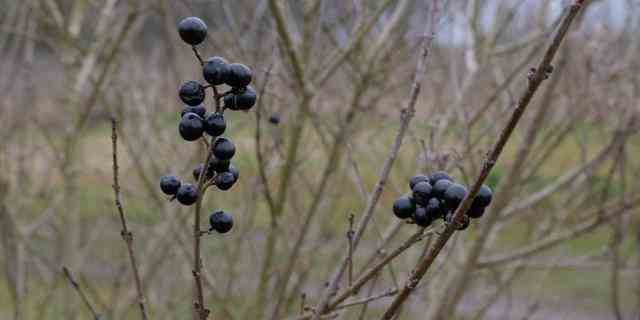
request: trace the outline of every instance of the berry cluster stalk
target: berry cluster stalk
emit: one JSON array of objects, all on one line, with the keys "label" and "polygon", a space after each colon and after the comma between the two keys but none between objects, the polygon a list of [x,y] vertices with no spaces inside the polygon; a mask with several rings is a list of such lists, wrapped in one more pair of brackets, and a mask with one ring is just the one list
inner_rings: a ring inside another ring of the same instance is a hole
[{"label": "berry cluster stalk", "polygon": [[501,133],[499,139],[495,144],[484,163],[479,175],[466,196],[454,214],[453,223],[448,224],[443,232],[436,240],[434,244],[412,272],[399,293],[380,319],[387,320],[392,320],[403,304],[416,287],[456,229],[456,225],[470,207],[473,200],[491,171],[519,121],[540,85],[548,76],[552,61],[572,23],[582,7],[583,0],[578,0],[569,7],[569,12],[564,18],[559,29],[538,66],[528,77],[528,87],[520,98],[516,107],[507,124]]}]

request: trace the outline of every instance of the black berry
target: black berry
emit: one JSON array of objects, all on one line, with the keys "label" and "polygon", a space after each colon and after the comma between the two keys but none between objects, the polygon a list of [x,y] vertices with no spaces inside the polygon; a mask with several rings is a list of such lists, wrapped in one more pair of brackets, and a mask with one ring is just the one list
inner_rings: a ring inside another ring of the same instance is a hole
[{"label": "black berry", "polygon": [[393,211],[396,216],[401,219],[405,219],[411,217],[415,213],[416,209],[416,205],[412,198],[408,196],[403,196],[394,201],[393,207]]},{"label": "black berry", "polygon": [[255,104],[257,99],[257,95],[255,91],[250,85],[245,88],[240,89],[235,92],[224,97],[224,103],[225,107],[231,110],[243,110],[245,111],[251,109]]},{"label": "black berry", "polygon": [[194,113],[201,117],[202,118],[204,118],[206,111],[205,107],[203,105],[199,105],[197,106],[188,106],[183,109],[180,116],[182,117],[187,113]]},{"label": "black berry", "polygon": [[230,161],[228,160],[222,160],[215,158],[217,157],[212,157],[210,160],[210,166],[209,166],[213,171],[218,172],[222,172],[229,171],[230,165]]},{"label": "black berry", "polygon": [[222,211],[216,211],[210,215],[209,221],[211,230],[214,230],[220,233],[225,233],[231,230],[233,226],[233,219],[232,215],[226,212]]},{"label": "black berry", "polygon": [[226,171],[227,172],[218,173],[215,178],[215,183],[217,187],[221,190],[228,190],[234,185],[236,181],[236,177],[235,176],[232,172]]},{"label": "black berry", "polygon": [[205,130],[209,135],[214,136],[220,136],[225,132],[226,128],[226,124],[225,119],[223,115],[219,113],[212,113],[206,117],[205,124]]},{"label": "black berry", "polygon": [[482,185],[475,197],[472,203],[472,207],[485,208],[491,203],[492,199],[492,191],[488,186],[484,185]]},{"label": "black berry", "polygon": [[203,42],[206,37],[207,31],[207,25],[200,19],[196,17],[189,17],[180,21],[178,25],[178,31],[180,36],[184,42],[193,46],[197,45]]},{"label": "black berry", "polygon": [[218,159],[225,160],[229,160],[234,156],[235,152],[235,146],[232,141],[228,139],[223,137],[219,137],[214,143],[213,152],[214,156]]},{"label": "black berry", "polygon": [[467,188],[462,185],[457,183],[453,183],[446,191],[444,197],[445,202],[447,206],[450,210],[455,211],[463,200],[467,193]]},{"label": "black berry", "polygon": [[442,179],[438,181],[433,185],[432,193],[433,197],[435,197],[443,201],[446,190],[454,183],[450,181],[445,179]]},{"label": "black berry", "polygon": [[434,184],[441,180],[447,180],[453,182],[453,179],[444,171],[435,171],[437,172],[433,172],[430,176],[430,180],[432,184]]},{"label": "black berry", "polygon": [[198,197],[198,193],[196,188],[194,185],[187,183],[181,185],[176,194],[177,201],[184,205],[191,205],[195,203],[197,201]]},{"label": "black berry", "polygon": [[413,190],[414,186],[420,182],[430,182],[429,177],[425,175],[416,175],[410,178],[410,180],[409,185],[411,190]]},{"label": "black berry", "polygon": [[169,175],[165,175],[167,176],[162,176],[160,180],[160,187],[163,192],[164,193],[168,195],[175,195],[180,187],[181,186],[181,182],[180,181],[177,177]]},{"label": "black berry", "polygon": [[415,184],[412,189],[413,195],[413,197],[416,203],[421,206],[426,206],[430,198],[431,198],[432,188],[431,184],[425,181]]},{"label": "black berry", "polygon": [[431,198],[425,207],[426,213],[433,219],[435,219],[444,215],[444,206],[441,201],[436,198]]},{"label": "black berry", "polygon": [[269,122],[274,125],[278,125],[279,124],[281,120],[279,115],[277,114],[272,114],[269,118]]},{"label": "black berry", "polygon": [[250,68],[243,64],[237,63],[233,63],[228,65],[228,72],[225,78],[225,83],[230,86],[236,88],[240,88],[248,86],[251,82],[252,78],[252,72]]},{"label": "black berry", "polygon": [[474,207],[473,204],[466,213],[467,216],[474,219],[480,218],[484,214],[485,208],[481,207]]},{"label": "black berry", "polygon": [[417,207],[417,208],[414,214],[414,222],[419,226],[424,227],[428,227],[431,223],[433,219],[432,218],[427,212],[425,208],[423,207]]},{"label": "black berry", "polygon": [[235,178],[236,182],[239,178],[240,171],[232,164],[230,164],[228,168],[228,172],[232,173]]},{"label": "black berry", "polygon": [[219,85],[223,84],[226,78],[229,71],[228,63],[224,58],[216,56],[208,59],[203,66],[203,76],[206,81],[212,85]]},{"label": "black berry", "polygon": [[205,89],[200,83],[196,81],[191,80],[185,82],[180,86],[179,91],[179,96],[182,101],[186,104],[192,106],[196,106],[202,104],[205,98]]},{"label": "black berry", "polygon": [[182,118],[179,124],[179,132],[183,139],[190,141],[194,141],[202,137],[204,130],[204,125],[203,121],[201,117],[194,113],[186,113]]}]

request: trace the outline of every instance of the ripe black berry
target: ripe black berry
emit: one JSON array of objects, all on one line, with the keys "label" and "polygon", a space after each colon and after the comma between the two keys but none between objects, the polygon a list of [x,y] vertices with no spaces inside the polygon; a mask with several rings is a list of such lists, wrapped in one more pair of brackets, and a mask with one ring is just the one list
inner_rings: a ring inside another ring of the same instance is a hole
[{"label": "ripe black berry", "polygon": [[167,176],[162,176],[160,180],[160,187],[163,192],[164,193],[168,195],[175,195],[180,187],[181,186],[181,182],[180,181],[177,177],[169,175],[165,175]]},{"label": "ripe black berry", "polygon": [[216,211],[210,215],[209,221],[210,223],[210,230],[214,230],[220,233],[225,233],[231,230],[233,226],[233,217],[229,213],[222,211]]},{"label": "ripe black berry", "polygon": [[196,106],[202,104],[205,98],[205,89],[200,83],[196,81],[191,80],[185,82],[180,86],[179,91],[179,96],[182,101],[186,104],[192,106]]},{"label": "ripe black berry", "polygon": [[414,220],[417,225],[423,227],[428,227],[431,223],[433,219],[432,218],[427,212],[425,208],[423,207],[417,207],[417,208],[414,214]]},{"label": "ripe black berry", "polygon": [[433,185],[432,193],[432,197],[433,196],[443,201],[446,190],[454,183],[450,181],[445,179],[442,179],[438,181]]},{"label": "ripe black berry", "polygon": [[415,213],[416,209],[416,205],[412,198],[408,196],[401,196],[394,202],[393,207],[393,211],[396,216],[401,219],[405,219],[411,217]]},{"label": "ripe black berry", "polygon": [[200,19],[196,17],[189,17],[180,21],[178,25],[178,31],[180,36],[184,42],[193,46],[197,45],[203,42],[206,37],[207,31],[207,25]]},{"label": "ripe black berry", "polygon": [[269,118],[269,122],[274,125],[278,125],[279,124],[281,120],[279,115],[277,114],[272,114]]},{"label": "ripe black berry", "polygon": [[209,166],[213,171],[218,172],[222,172],[229,171],[230,165],[230,161],[228,160],[222,160],[215,158],[217,157],[212,157],[210,160],[210,164]]},{"label": "ripe black berry", "polygon": [[230,164],[228,168],[228,172],[232,173],[235,178],[236,182],[239,178],[240,171],[232,164]]},{"label": "ripe black berry", "polygon": [[[462,221],[461,225],[457,227],[457,230],[461,231],[466,229],[470,224],[470,218],[466,215],[462,215]],[[453,212],[449,214],[448,214],[446,218],[446,221],[451,224],[454,216]]]},{"label": "ripe black berry", "polygon": [[203,105],[199,105],[197,106],[188,106],[183,109],[180,116],[182,117],[187,113],[194,113],[201,117],[202,118],[204,118],[206,111],[205,107]]},{"label": "ripe black berry", "polygon": [[250,85],[245,88],[240,89],[235,92],[224,97],[224,104],[226,108],[233,110],[243,110],[245,111],[251,109],[255,104],[257,99],[257,95],[255,91]]},{"label": "ripe black berry", "polygon": [[220,136],[225,132],[226,128],[226,124],[225,119],[223,115],[219,113],[212,113],[206,117],[205,124],[205,130],[209,135],[214,136]]},{"label": "ripe black berry", "polygon": [[447,206],[450,210],[455,211],[458,207],[461,202],[467,194],[467,188],[462,185],[457,183],[453,183],[446,191],[444,197],[445,202]]},{"label": "ripe black berry", "polygon": [[212,85],[219,85],[223,84],[226,78],[229,71],[228,63],[224,58],[216,56],[208,59],[203,66],[203,76],[206,81]]},{"label": "ripe black berry", "polygon": [[243,64],[239,63],[233,63],[228,65],[228,72],[224,82],[228,85],[235,88],[240,88],[248,86],[251,82],[252,78],[252,72],[250,68]]},{"label": "ripe black berry", "polygon": [[433,219],[435,219],[444,215],[444,206],[441,201],[436,198],[431,198],[425,207],[426,213]]},{"label": "ripe black berry", "polygon": [[236,182],[236,178],[234,174],[232,172],[226,171],[227,172],[218,173],[215,178],[215,183],[217,187],[221,190],[227,190],[231,188],[235,183]]},{"label": "ripe black berry", "polygon": [[432,185],[427,182],[423,181],[418,183],[412,188],[413,196],[414,199],[417,204],[421,206],[426,206],[428,202],[431,197],[432,189]]},{"label": "ripe black berry", "polygon": [[476,219],[482,217],[485,211],[485,208],[479,207],[474,207],[473,204],[465,214],[471,218]]},{"label": "ripe black berry", "polygon": [[492,199],[492,191],[488,186],[484,185],[482,185],[475,197],[472,203],[472,207],[485,208],[491,203]]},{"label": "ripe black berry", "polygon": [[186,113],[182,118],[179,124],[179,132],[183,139],[190,141],[194,141],[202,137],[204,130],[204,125],[203,121],[201,117],[194,113]]},{"label": "ripe black berry", "polygon": [[410,178],[410,180],[409,185],[411,190],[413,190],[414,186],[420,182],[430,182],[429,177],[428,177],[425,175],[416,175]]},{"label": "ripe black berry", "polygon": [[444,171],[435,171],[437,172],[433,172],[430,176],[430,180],[432,184],[434,184],[441,180],[448,180],[452,182],[453,182],[453,179]]},{"label": "ripe black berry", "polygon": [[191,205],[195,203],[197,201],[198,197],[198,193],[196,188],[194,185],[187,183],[181,185],[176,194],[177,201],[184,205]]},{"label": "ripe black berry", "polygon": [[229,160],[234,156],[235,152],[235,146],[232,141],[228,139],[223,137],[219,137],[214,143],[213,152],[214,156],[218,159],[225,160]]}]

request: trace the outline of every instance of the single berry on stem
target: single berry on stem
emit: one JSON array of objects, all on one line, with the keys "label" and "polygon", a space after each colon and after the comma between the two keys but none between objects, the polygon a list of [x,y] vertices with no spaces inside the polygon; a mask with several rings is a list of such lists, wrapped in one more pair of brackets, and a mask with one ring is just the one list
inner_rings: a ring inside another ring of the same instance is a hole
[{"label": "single berry on stem", "polygon": [[199,82],[192,80],[184,82],[179,89],[179,96],[182,101],[186,104],[192,106],[196,106],[202,104],[205,98],[205,88]]},{"label": "single berry on stem", "polygon": [[428,227],[432,222],[433,218],[429,215],[424,207],[417,207],[417,208],[414,214],[414,222],[419,226],[424,227]]},{"label": "single berry on stem", "polygon": [[430,176],[430,180],[432,184],[434,184],[441,180],[448,180],[452,182],[453,182],[453,179],[449,176],[447,172],[443,171],[435,171],[437,172],[433,172]]},{"label": "single berry on stem", "polygon": [[181,185],[176,194],[177,201],[184,205],[191,205],[195,203],[197,201],[198,197],[198,192],[195,186],[191,184],[187,183]]},{"label": "single berry on stem", "polygon": [[277,114],[272,114],[269,118],[269,122],[274,125],[278,125],[279,124],[281,120],[279,115]]},{"label": "single berry on stem", "polygon": [[465,214],[471,218],[476,219],[482,217],[485,211],[485,208],[481,207],[476,207],[472,205],[468,211]]},{"label": "single berry on stem", "polygon": [[426,206],[430,198],[431,198],[432,188],[431,184],[425,181],[415,184],[412,189],[413,195],[413,197],[416,203],[421,206]]},{"label": "single berry on stem", "polygon": [[394,202],[393,207],[393,211],[396,216],[401,219],[405,219],[411,217],[415,213],[416,209],[416,205],[414,201],[411,197],[407,196],[401,196]]},{"label": "single berry on stem", "polygon": [[221,160],[215,157],[215,156],[210,159],[210,168],[214,171],[219,173],[222,172],[228,171],[230,167],[230,161],[228,160]]},{"label": "single berry on stem", "polygon": [[230,164],[227,171],[231,173],[232,173],[235,178],[236,182],[239,178],[240,173],[239,170],[232,164]]},{"label": "single berry on stem", "polygon": [[444,206],[441,201],[436,198],[431,198],[425,207],[426,213],[433,219],[435,219],[443,216],[444,214]]},{"label": "single berry on stem", "polygon": [[217,113],[212,113],[207,116],[205,122],[205,132],[212,136],[220,136],[225,132],[226,128],[226,123],[223,114],[215,112]]},{"label": "single berry on stem", "polygon": [[447,206],[451,211],[455,211],[463,200],[467,193],[467,188],[462,185],[457,183],[453,183],[446,191],[444,197],[445,202]]},{"label": "single berry on stem", "polygon": [[205,40],[207,33],[207,26],[200,18],[194,17],[187,17],[180,21],[178,25],[178,31],[180,36],[184,42],[193,46],[197,45],[201,43]]},{"label": "single berry on stem", "polygon": [[433,185],[432,195],[437,198],[443,201],[446,190],[454,183],[450,181],[445,179],[442,179],[438,181]]},{"label": "single berry on stem", "polygon": [[217,174],[215,178],[215,183],[218,188],[223,191],[228,190],[234,185],[236,181],[236,177],[235,176],[232,172],[227,171]]},{"label": "single berry on stem", "polygon": [[224,58],[217,56],[210,58],[206,60],[203,66],[203,77],[209,84],[214,85],[221,85],[228,76],[229,68],[227,61]]},{"label": "single berry on stem", "polygon": [[232,215],[224,211],[216,211],[211,214],[209,219],[210,225],[210,230],[214,230],[220,233],[225,233],[231,230],[233,226],[233,219]]},{"label": "single berry on stem", "polygon": [[428,177],[425,175],[416,175],[410,178],[410,180],[409,185],[411,190],[413,190],[414,186],[420,182],[430,182],[429,177]]},{"label": "single berry on stem", "polygon": [[223,100],[224,102],[225,108],[236,111],[237,110],[241,110],[246,111],[251,109],[255,104],[257,99],[257,95],[255,91],[250,85],[245,88],[241,88],[234,92],[225,96]]},{"label": "single berry on stem", "polygon": [[223,137],[218,137],[214,143],[213,150],[213,155],[218,159],[225,160],[229,160],[234,156],[235,152],[235,146],[231,140]]},{"label": "single berry on stem", "polygon": [[164,193],[168,195],[175,195],[178,191],[179,187],[180,189],[181,184],[180,180],[175,176],[170,175],[166,175],[161,177],[160,182],[160,187],[163,192]]},{"label": "single berry on stem", "polygon": [[252,80],[252,72],[250,68],[243,64],[239,63],[233,63],[228,65],[228,71],[225,78],[225,83],[230,86],[234,88],[240,88],[248,86]]},{"label": "single berry on stem", "polygon": [[491,203],[492,199],[492,190],[487,186],[483,184],[476,195],[472,203],[472,207],[485,208]]},{"label": "single berry on stem", "polygon": [[194,141],[202,137],[204,130],[204,125],[203,121],[201,117],[194,113],[186,113],[182,118],[179,124],[179,132],[182,138],[187,141]]}]

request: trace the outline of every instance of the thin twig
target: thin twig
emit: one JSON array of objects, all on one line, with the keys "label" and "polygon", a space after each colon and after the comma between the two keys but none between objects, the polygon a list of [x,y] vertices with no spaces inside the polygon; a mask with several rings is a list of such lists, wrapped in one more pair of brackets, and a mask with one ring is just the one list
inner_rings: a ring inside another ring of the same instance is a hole
[{"label": "thin twig", "polygon": [[[527,89],[521,97],[509,121],[502,131],[498,140],[488,155],[479,175],[466,196],[454,214],[453,221],[460,221],[470,206],[473,199],[493,168],[520,119],[541,83],[546,79],[548,70],[555,55],[571,24],[581,8],[582,0],[577,0],[570,8],[569,12],[565,17],[557,33],[538,66],[530,75]],[[391,320],[416,287],[451,236],[455,232],[456,223],[449,223],[446,227],[444,232],[440,235],[423,260],[419,261],[412,273],[399,293],[380,319]]]},{"label": "thin twig", "polygon": [[101,315],[96,312],[96,311],[90,302],[87,296],[66,266],[63,266],[62,269],[65,276],[70,284],[76,291],[95,320],[101,320]]},{"label": "thin twig", "polygon": [[349,216],[349,229],[347,233],[348,243],[348,283],[350,287],[352,285],[353,275],[353,237],[354,233],[353,229],[354,219],[355,215],[351,214]]},{"label": "thin twig", "polygon": [[117,143],[117,123],[115,118],[111,118],[112,130],[112,144],[113,166],[113,187],[115,198],[115,204],[118,211],[122,227],[121,235],[126,244],[136,287],[138,303],[142,318],[144,320],[148,319],[143,291],[143,287],[136,260],[133,247],[133,233],[128,228],[126,218],[120,196],[120,188],[118,176]]}]

